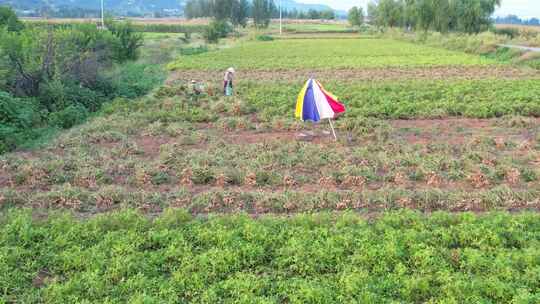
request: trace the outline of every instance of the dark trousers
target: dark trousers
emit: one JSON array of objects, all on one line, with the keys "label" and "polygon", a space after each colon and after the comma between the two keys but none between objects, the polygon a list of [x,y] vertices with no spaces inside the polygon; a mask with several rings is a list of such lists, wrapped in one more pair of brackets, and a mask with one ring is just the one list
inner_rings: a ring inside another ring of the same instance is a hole
[{"label": "dark trousers", "polygon": [[233,87],[233,82],[231,81],[226,81],[225,79],[223,89],[223,94],[226,95],[226,91],[228,84],[232,89]]}]

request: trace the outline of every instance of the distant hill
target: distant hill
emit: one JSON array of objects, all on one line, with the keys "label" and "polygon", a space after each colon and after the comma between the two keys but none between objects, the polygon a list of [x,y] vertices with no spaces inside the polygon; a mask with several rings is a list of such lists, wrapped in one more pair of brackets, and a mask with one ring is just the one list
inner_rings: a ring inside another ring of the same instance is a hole
[{"label": "distant hill", "polygon": [[[122,15],[135,14],[146,14],[160,12],[175,12],[179,14],[183,11],[183,8],[187,0],[105,0],[106,9]],[[62,8],[73,9],[96,10],[100,9],[100,0],[6,0],[0,0],[0,5],[8,5],[13,7],[19,11],[39,11],[45,8],[56,10]],[[287,10],[296,10],[301,11],[316,10],[318,11],[333,10],[330,6],[321,4],[306,4],[291,0],[283,0],[283,7]],[[280,0],[275,0],[277,6]]]},{"label": "distant hill", "polygon": [[[289,10],[293,10],[295,9],[299,11],[306,11],[311,10],[322,11],[333,10],[330,6],[321,4],[306,4],[297,2],[293,0],[284,0],[282,1],[283,7],[284,9]],[[279,6],[279,0],[275,0],[275,4]]]},{"label": "distant hill", "polygon": [[[105,4],[107,11],[113,11],[118,14],[135,13],[142,14],[169,10],[181,12],[184,4],[185,0],[105,0]],[[0,0],[0,5],[9,5],[20,11],[25,10],[40,10],[44,8],[55,10],[62,8],[74,9],[74,8],[90,10],[100,10],[100,0],[94,0],[91,1],[87,0]]]}]

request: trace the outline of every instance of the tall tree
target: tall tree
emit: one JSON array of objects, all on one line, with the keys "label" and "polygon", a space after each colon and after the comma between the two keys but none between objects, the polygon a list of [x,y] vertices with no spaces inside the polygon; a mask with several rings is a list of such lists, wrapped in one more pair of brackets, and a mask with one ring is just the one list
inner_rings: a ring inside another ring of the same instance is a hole
[{"label": "tall tree", "polygon": [[234,26],[240,25],[245,28],[247,24],[247,20],[249,16],[249,2],[246,0],[234,0],[233,3],[232,15],[231,16],[231,21]]},{"label": "tall tree", "polygon": [[184,14],[187,18],[192,19],[192,18],[211,17],[212,15],[212,3],[208,0],[189,0],[186,4],[185,8],[184,9]]},{"label": "tall tree", "polygon": [[349,10],[348,15],[348,20],[351,26],[359,26],[363,24],[364,22],[364,12],[362,7],[358,7],[354,6]]},{"label": "tall tree", "polygon": [[0,27],[5,27],[9,31],[18,31],[22,30],[24,26],[23,24],[18,18],[13,10],[9,7],[0,6]]},{"label": "tall tree", "polygon": [[368,5],[367,10],[369,18],[372,24],[380,26],[384,26],[385,24],[382,23],[379,17],[379,10],[378,1],[374,0],[368,3]]},{"label": "tall tree", "polygon": [[458,30],[468,33],[477,33],[488,28],[492,22],[490,17],[494,12],[496,7],[500,5],[500,0],[458,0],[457,10],[457,14],[459,17],[457,21]]},{"label": "tall tree", "polygon": [[434,5],[434,0],[416,0],[415,14],[417,19],[416,23],[418,28],[425,31],[429,30],[434,23],[436,18],[435,14]]},{"label": "tall tree", "polygon": [[394,27],[402,25],[403,19],[404,4],[402,0],[380,0],[378,4],[377,13],[377,17],[380,24],[387,26]]},{"label": "tall tree", "polygon": [[255,26],[261,28],[268,28],[272,14],[276,9],[273,0],[253,0],[252,13]]},{"label": "tall tree", "polygon": [[415,1],[417,0],[405,0],[404,3],[405,9],[404,7],[403,16],[403,25],[407,28],[412,28],[416,27],[417,19],[417,11],[415,7]]},{"label": "tall tree", "polygon": [[373,24],[392,27],[397,26],[415,27],[421,30],[435,30],[441,32],[446,32],[455,30],[470,33],[477,33],[488,28],[492,24],[491,16],[494,12],[496,7],[500,6],[501,0],[374,0],[369,3],[368,8],[368,13]]},{"label": "tall tree", "polygon": [[213,0],[212,3],[212,15],[216,20],[223,21],[228,19],[231,18],[232,13],[233,9],[233,0]]}]

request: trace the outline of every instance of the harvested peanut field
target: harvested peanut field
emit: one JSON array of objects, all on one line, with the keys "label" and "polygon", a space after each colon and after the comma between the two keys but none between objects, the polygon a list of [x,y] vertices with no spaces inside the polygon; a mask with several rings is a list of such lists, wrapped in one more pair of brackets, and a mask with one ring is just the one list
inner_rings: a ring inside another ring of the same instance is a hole
[{"label": "harvested peanut field", "polygon": [[[133,108],[142,103],[125,104],[126,108],[96,119],[63,135],[50,147],[37,151],[9,154],[2,158],[2,205],[29,206],[37,208],[68,208],[81,213],[102,212],[132,206],[153,214],[169,207],[187,208],[191,213],[237,212],[242,211],[252,214],[279,213],[331,210],[380,211],[401,208],[412,208],[426,211],[445,210],[452,211],[473,210],[477,211],[531,209],[540,209],[540,187],[538,180],[540,157],[540,122],[539,118],[507,117],[495,119],[382,120],[373,118],[357,118],[343,117],[335,122],[340,139],[336,142],[325,132],[327,125],[311,126],[282,119],[260,120],[247,103],[237,100],[229,104],[206,104],[209,108],[201,112],[215,112],[211,122],[187,122],[177,117],[194,114],[174,98],[164,100],[146,100],[140,109]],[[300,137],[301,132],[314,135]]]},{"label": "harvested peanut field", "polygon": [[[253,215],[340,210],[379,212],[391,209],[409,208],[430,212],[438,210],[454,211],[533,210],[540,208],[540,79],[537,70],[520,68],[479,57],[387,40],[367,39],[299,39],[271,42],[248,42],[208,53],[183,56],[176,59],[166,84],[146,97],[135,100],[120,99],[108,105],[92,120],[63,134],[41,149],[1,155],[0,204],[5,207],[26,206],[42,209],[69,209],[82,214],[103,212],[125,208],[136,208],[149,213],[159,213],[168,207],[183,208],[194,214],[246,212]],[[303,123],[292,118],[296,94],[309,76],[319,79],[344,102],[348,111],[335,121],[338,140],[334,142],[327,124]],[[221,97],[221,73],[218,68],[228,66],[230,55],[243,63],[238,65],[236,97]],[[299,51],[322,44],[318,52],[305,62]],[[204,85],[204,94],[196,95],[189,84],[193,78]],[[426,60],[439,60],[437,65],[426,64]]]}]

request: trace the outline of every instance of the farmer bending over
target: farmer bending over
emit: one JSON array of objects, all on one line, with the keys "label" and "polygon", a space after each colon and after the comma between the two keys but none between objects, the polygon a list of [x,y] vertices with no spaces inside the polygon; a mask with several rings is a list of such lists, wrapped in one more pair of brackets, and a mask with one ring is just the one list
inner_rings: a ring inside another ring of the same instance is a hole
[{"label": "farmer bending over", "polygon": [[224,95],[229,96],[231,96],[233,93],[233,80],[235,72],[234,68],[230,67],[225,73],[224,80]]}]

